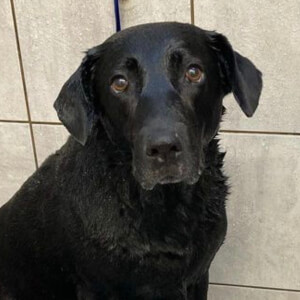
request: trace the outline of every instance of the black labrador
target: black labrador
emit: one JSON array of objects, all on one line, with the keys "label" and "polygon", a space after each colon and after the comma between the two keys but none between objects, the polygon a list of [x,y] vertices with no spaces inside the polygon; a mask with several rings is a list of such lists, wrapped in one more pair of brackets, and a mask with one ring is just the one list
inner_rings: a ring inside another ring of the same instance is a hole
[{"label": "black labrador", "polygon": [[222,167],[224,154],[219,151],[216,137],[223,112],[222,99],[231,91],[243,112],[250,117],[256,109],[262,86],[261,74],[250,61],[233,50],[226,37],[215,32],[203,30],[189,24],[171,23],[155,23],[134,27],[115,34],[102,44],[88,51],[81,65],[64,85],[54,105],[59,118],[71,134],[65,145],[47,159],[0,211],[0,299],[30,300],[107,299],[207,299],[208,271],[213,258],[224,240],[226,231],[225,201],[228,189]]}]

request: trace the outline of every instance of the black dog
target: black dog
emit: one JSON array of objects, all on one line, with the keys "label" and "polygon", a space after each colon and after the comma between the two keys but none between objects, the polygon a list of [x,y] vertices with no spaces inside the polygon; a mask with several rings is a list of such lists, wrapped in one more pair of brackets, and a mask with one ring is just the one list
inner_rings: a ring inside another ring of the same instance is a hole
[{"label": "black dog", "polygon": [[207,299],[208,269],[225,236],[226,230],[225,200],[227,193],[226,179],[221,171],[224,154],[219,152],[216,136],[223,111],[222,98],[231,91],[246,116],[252,116],[257,106],[262,86],[261,74],[249,60],[234,51],[224,36],[186,24],[172,23],[157,23],[134,27],[114,35],[101,45],[89,50],[81,65],[63,87],[54,105],[60,119],[72,135],[61,149],[49,157],[0,211],[0,299],[32,300],[59,299]]}]

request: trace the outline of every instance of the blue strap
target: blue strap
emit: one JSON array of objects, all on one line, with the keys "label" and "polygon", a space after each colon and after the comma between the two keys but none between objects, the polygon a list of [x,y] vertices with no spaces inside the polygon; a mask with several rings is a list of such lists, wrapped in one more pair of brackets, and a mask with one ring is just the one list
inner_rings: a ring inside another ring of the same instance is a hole
[{"label": "blue strap", "polygon": [[116,26],[116,30],[117,32],[121,30],[120,14],[119,5],[119,0],[114,0],[114,4],[115,16]]}]

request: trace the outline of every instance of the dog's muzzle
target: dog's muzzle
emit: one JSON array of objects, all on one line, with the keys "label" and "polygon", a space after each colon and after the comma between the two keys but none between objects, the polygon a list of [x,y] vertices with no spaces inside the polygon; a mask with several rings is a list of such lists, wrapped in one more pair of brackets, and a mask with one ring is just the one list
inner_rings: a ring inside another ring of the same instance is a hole
[{"label": "dog's muzzle", "polygon": [[138,140],[137,140],[133,157],[133,174],[140,183],[143,188],[149,190],[153,189],[156,184],[172,184],[174,183],[185,182],[189,184],[194,184],[199,178],[200,171],[198,167],[196,171],[191,165],[199,165],[199,159],[190,153],[186,144],[186,140],[173,130],[162,130],[150,131],[146,129],[141,132]]}]

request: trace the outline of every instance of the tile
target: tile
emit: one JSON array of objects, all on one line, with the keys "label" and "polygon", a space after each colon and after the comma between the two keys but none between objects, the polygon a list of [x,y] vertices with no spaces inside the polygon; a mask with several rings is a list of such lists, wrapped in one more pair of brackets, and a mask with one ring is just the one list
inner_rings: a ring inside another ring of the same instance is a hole
[{"label": "tile", "polygon": [[27,115],[20,70],[17,50],[15,36],[13,21],[10,4],[10,1],[2,1],[0,8],[0,50],[0,70],[1,74],[0,87],[0,119],[5,120],[27,120]]},{"label": "tile", "polygon": [[190,0],[177,1],[173,0],[159,1],[160,0],[144,1],[135,0],[127,1],[125,0],[120,2],[120,7],[122,28],[130,27],[139,24],[155,22],[169,21],[173,21],[189,23],[191,22],[190,4]]},{"label": "tile", "polygon": [[212,266],[210,278],[211,282],[270,287],[289,289],[300,289],[300,236],[299,232],[300,224],[300,165],[299,161],[300,145],[300,137],[272,135],[228,134],[222,134],[222,147],[228,151],[225,160],[225,170],[230,179],[231,191],[227,204],[228,222],[228,233],[225,243],[217,254]]},{"label": "tile", "polygon": [[51,1],[43,1],[35,0],[29,1],[19,0],[15,0],[15,6],[21,47],[32,120],[37,121],[57,121],[56,111],[53,108],[53,104],[63,84],[71,75],[79,65],[84,55],[83,51],[99,44],[114,32],[114,26],[113,1],[107,0],[99,1],[93,0],[88,2],[68,0],[64,1],[57,0]]},{"label": "tile", "polygon": [[300,63],[300,4],[298,0],[277,1],[275,6],[272,0],[262,1],[258,0],[244,1],[234,0],[230,1],[222,0],[195,0],[195,21],[197,26],[207,29],[215,30],[226,35],[232,44],[233,48],[245,56],[249,57],[263,73],[264,87],[259,107],[257,112],[251,120],[245,117],[234,100],[232,96],[227,97],[224,102],[228,112],[222,129],[230,129],[290,132],[300,132],[300,120],[299,116],[300,106],[300,87],[299,83]]},{"label": "tile", "polygon": [[234,287],[226,286],[218,286],[210,285],[208,300],[300,300],[300,292],[293,292],[279,291],[259,289],[247,288]]},{"label": "tile", "polygon": [[59,149],[66,141],[69,135],[69,134],[63,125],[40,125],[34,124],[33,127],[34,136],[38,160],[38,164],[41,165],[46,158],[51,154],[55,153],[55,151]]},{"label": "tile", "polygon": [[5,123],[0,123],[0,164],[0,206],[10,199],[23,183],[35,170],[35,166],[31,140],[29,127],[27,124]]}]

